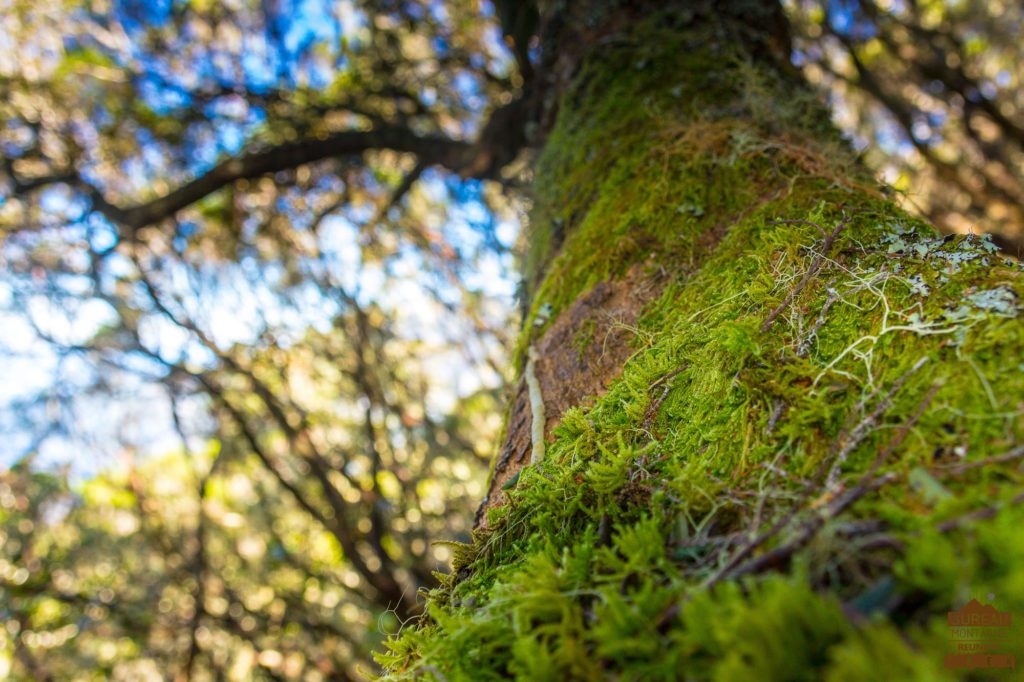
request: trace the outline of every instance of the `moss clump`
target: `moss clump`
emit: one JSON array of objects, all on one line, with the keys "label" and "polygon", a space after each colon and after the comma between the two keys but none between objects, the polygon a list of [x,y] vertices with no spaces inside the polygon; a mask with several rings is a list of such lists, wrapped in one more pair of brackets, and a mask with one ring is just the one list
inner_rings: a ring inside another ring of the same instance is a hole
[{"label": "moss clump", "polygon": [[539,168],[538,216],[543,225],[562,219],[567,232],[558,254],[545,253],[542,240],[532,258],[546,274],[535,290],[534,311],[547,304],[554,318],[581,293],[632,263],[647,262],[677,275],[639,321],[636,351],[608,392],[589,408],[565,413],[542,464],[524,469],[507,505],[490,511],[488,529],[460,548],[452,573],[429,597],[427,620],[393,638],[379,658],[389,679],[816,679],[861,680],[885,669],[901,680],[955,678],[942,664],[949,649],[946,613],[975,597],[1015,614],[1018,661],[1024,615],[1024,561],[1021,444],[1024,427],[1024,326],[1020,322],[1021,268],[998,257],[987,240],[971,237],[941,238],[863,185],[863,177],[835,160],[821,110],[792,102],[780,79],[709,48],[699,34],[640,26],[629,46],[594,57],[566,101]]}]

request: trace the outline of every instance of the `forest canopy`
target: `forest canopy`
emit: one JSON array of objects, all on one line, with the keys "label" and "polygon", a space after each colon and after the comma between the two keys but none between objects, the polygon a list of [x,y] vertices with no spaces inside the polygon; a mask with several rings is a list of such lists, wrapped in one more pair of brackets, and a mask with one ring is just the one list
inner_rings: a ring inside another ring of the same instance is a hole
[{"label": "forest canopy", "polygon": [[[376,669],[372,657],[387,636],[422,614],[421,590],[433,588],[471,532],[503,425],[516,334],[529,286],[517,273],[533,236],[528,223],[534,132],[525,115],[542,58],[529,3],[469,0],[142,2],[1,0],[0,5],[0,356],[4,379],[0,384],[0,673],[19,679],[359,679]],[[785,4],[794,35],[791,60],[831,106],[835,123],[899,201],[949,233],[988,233],[1005,253],[1018,256],[1024,240],[1024,99],[1021,89],[1024,9],[1012,2],[885,0],[792,0]]]}]

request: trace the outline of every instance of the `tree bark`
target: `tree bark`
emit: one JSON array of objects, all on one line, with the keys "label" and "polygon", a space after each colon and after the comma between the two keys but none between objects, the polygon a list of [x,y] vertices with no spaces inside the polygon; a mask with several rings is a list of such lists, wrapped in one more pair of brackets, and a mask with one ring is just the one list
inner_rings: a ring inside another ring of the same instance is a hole
[{"label": "tree bark", "polygon": [[[379,658],[392,678],[522,679],[867,679],[885,668],[896,679],[938,679],[971,662],[949,644],[945,616],[975,595],[1001,610],[1024,614],[1020,522],[1024,374],[1020,268],[978,237],[939,238],[930,227],[898,210],[830,125],[828,111],[786,64],[788,38],[777,4],[754,1],[714,2],[541,2],[543,61],[537,77],[540,137],[526,273],[532,300],[515,358],[522,373],[473,543],[460,547],[447,583],[430,595],[427,621],[393,641]],[[531,421],[537,413],[546,418],[539,462]],[[1008,639],[993,653],[1022,655]]]}]

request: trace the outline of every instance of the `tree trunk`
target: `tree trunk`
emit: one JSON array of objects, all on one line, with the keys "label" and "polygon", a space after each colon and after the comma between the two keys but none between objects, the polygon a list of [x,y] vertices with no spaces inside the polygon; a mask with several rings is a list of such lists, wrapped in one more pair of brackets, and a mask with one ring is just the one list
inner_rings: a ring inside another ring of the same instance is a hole
[{"label": "tree trunk", "polygon": [[[1022,479],[1024,392],[1019,269],[983,238],[939,238],[930,227],[898,210],[830,126],[828,112],[785,63],[789,45],[777,5],[753,0],[715,3],[596,1],[542,5],[544,69],[539,70],[542,150],[537,161],[527,274],[532,304],[515,357],[522,375],[473,543],[458,548],[451,576],[430,595],[427,620],[394,641],[380,659],[394,678],[522,679],[841,679],[954,677],[974,663],[948,641],[947,613],[974,598],[1015,615],[1015,629],[989,653],[1019,655],[1024,616]],[[990,655],[983,665],[1008,665],[1009,658]]]}]

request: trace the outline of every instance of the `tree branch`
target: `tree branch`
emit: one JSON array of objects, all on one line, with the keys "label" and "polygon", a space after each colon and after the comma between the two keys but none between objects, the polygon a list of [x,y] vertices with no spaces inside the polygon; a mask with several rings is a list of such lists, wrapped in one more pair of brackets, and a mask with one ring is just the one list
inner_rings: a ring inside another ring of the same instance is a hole
[{"label": "tree branch", "polygon": [[322,160],[361,153],[373,149],[390,149],[396,151],[413,153],[426,162],[457,169],[466,163],[471,144],[440,136],[419,136],[404,127],[388,126],[366,131],[346,131],[321,139],[309,139],[277,146],[264,151],[250,153],[222,162],[205,174],[154,200],[125,209],[115,209],[113,215],[102,207],[97,207],[110,218],[130,229],[136,230],[168,217],[233,182],[243,179],[250,179]]},{"label": "tree branch", "polygon": [[496,165],[509,161],[525,142],[522,132],[525,126],[524,110],[517,101],[496,110],[476,142],[457,140],[441,135],[420,135],[403,126],[386,124],[364,131],[344,131],[322,138],[310,138],[244,154],[221,162],[205,173],[160,197],[128,207],[122,207],[107,200],[101,190],[75,171],[63,171],[37,178],[19,178],[11,174],[15,194],[25,194],[52,184],[70,184],[86,194],[93,201],[93,208],[115,223],[133,232],[168,218],[205,197],[239,180],[255,178],[327,159],[349,156],[376,149],[385,149],[417,155],[419,168],[440,165],[468,177],[489,177],[497,171]]}]

